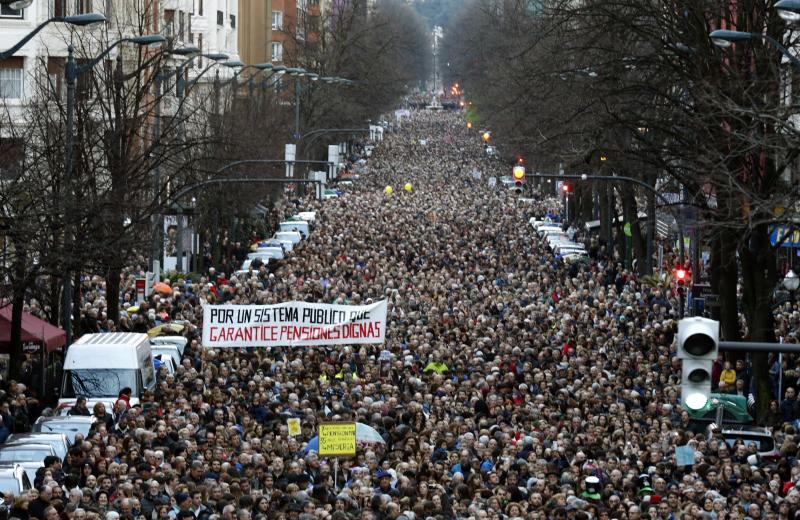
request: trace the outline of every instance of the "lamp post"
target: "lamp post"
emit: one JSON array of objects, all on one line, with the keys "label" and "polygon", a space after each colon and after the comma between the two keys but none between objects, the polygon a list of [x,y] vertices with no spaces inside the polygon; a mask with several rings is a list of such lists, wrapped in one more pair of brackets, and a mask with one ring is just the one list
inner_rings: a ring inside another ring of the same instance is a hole
[{"label": "lamp post", "polygon": [[[200,49],[192,44],[166,51],[169,55],[189,57],[175,68],[177,79],[176,95],[181,98],[182,90],[183,68],[192,62],[196,57],[201,56],[214,60],[229,58],[224,54],[201,54]],[[155,262],[160,259],[163,246],[162,232],[163,228],[163,213],[160,209],[155,219],[151,252],[149,264],[151,271],[155,271]],[[162,102],[162,87],[165,76],[159,72],[155,79],[156,99],[154,120],[153,140],[157,147],[161,139],[161,124]],[[160,160],[155,167],[153,179],[154,193],[158,208],[160,208],[161,173],[160,168]]]},{"label": "lamp post", "polygon": [[[774,38],[767,34],[728,30],[715,30],[710,33],[709,37],[716,46],[723,48],[728,48],[734,43],[752,40],[762,39],[770,43],[786,57],[796,69],[800,70],[800,60],[791,53],[779,42]],[[792,12],[785,9],[778,12]]]},{"label": "lamp post", "polygon": [[[20,41],[10,48],[0,53],[0,61],[10,58],[47,25],[56,22],[61,22],[76,26],[85,26],[97,23],[104,22],[106,19],[104,15],[97,13],[88,13],[79,15],[54,17],[50,18],[42,23],[24,37]],[[18,2],[0,2],[0,4],[7,5],[15,9],[20,9],[28,6],[31,2],[27,0],[21,0],[22,1],[28,3],[22,7],[14,7],[20,0],[16,1]]]},{"label": "lamp post", "polygon": [[[115,48],[121,44],[127,42],[141,46],[165,43],[166,38],[159,34],[154,34],[120,39],[110,45],[94,59],[80,66],[76,65],[73,45],[68,46],[68,57],[65,68],[65,80],[67,88],[66,115],[65,184],[66,188],[65,201],[72,201],[72,191],[74,152],[74,127],[75,93],[77,77],[89,72],[99,63]],[[71,277],[71,265],[72,259],[68,258],[65,261],[65,270],[63,284],[63,325],[66,335],[66,346],[70,346],[72,337],[71,320],[72,288]],[[72,242],[72,227],[65,212],[66,229],[65,234],[65,246]],[[65,209],[69,211],[69,204],[65,204]]]}]

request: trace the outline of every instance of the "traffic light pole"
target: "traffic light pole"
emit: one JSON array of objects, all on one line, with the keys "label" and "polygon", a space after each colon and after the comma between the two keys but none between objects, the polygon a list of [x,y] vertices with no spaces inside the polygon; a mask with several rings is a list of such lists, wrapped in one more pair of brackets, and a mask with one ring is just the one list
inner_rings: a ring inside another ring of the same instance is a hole
[{"label": "traffic light pole", "polygon": [[771,353],[775,352],[782,353],[800,353],[800,344],[780,343],[752,342],[740,341],[718,341],[719,351],[740,352],[762,352]]}]

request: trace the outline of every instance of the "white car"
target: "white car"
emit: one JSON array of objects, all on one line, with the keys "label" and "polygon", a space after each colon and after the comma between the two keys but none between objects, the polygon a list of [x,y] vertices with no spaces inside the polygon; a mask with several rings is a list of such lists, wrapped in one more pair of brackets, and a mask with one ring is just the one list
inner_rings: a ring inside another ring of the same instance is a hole
[{"label": "white car", "polygon": [[293,250],[294,244],[293,242],[282,240],[270,240],[261,244],[264,245],[259,245],[259,249],[257,249],[256,252],[260,249],[266,247],[279,247],[283,248],[285,252],[290,252]]},{"label": "white car", "polygon": [[[248,254],[248,259],[252,261],[256,258],[260,258],[266,265],[271,259],[278,260],[282,260],[285,256],[284,251],[282,247],[265,247],[263,248],[259,248],[256,252]],[[243,264],[243,269],[247,268]]]},{"label": "white car", "polygon": [[172,336],[159,336],[150,338],[151,350],[154,346],[169,345],[176,347],[179,353],[178,364],[180,361],[180,356],[182,356],[186,346],[188,343],[188,339],[183,336],[174,335]]},{"label": "white car", "polygon": [[172,361],[173,370],[181,363],[181,354],[176,346],[167,344],[162,344],[160,345],[151,345],[153,357],[160,356],[160,360],[164,362],[168,360]]},{"label": "white car", "polygon": [[283,241],[284,240],[291,241],[295,244],[301,243],[303,236],[300,232],[294,231],[277,231],[272,238],[275,240]]}]

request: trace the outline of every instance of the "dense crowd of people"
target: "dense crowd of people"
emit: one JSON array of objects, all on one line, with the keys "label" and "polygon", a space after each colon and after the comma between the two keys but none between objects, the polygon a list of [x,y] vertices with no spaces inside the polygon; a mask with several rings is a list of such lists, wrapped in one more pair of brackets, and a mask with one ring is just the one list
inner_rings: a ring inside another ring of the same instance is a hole
[{"label": "dense crowd of people", "polygon": [[[102,280],[87,292],[85,315],[110,331],[121,325],[146,328],[168,321],[186,320],[189,343],[175,376],[161,372],[157,389],[144,395],[141,405],[101,414],[87,438],[77,437],[65,461],[49,460],[37,476],[36,490],[20,497],[6,497],[8,516],[24,520],[168,520],[361,519],[366,520],[489,519],[793,518],[800,509],[798,442],[792,422],[799,406],[775,402],[775,437],[781,459],[760,460],[755,447],[740,440],[729,446],[717,433],[695,432],[679,403],[680,365],[673,355],[677,300],[671,288],[648,286],[596,247],[590,263],[565,263],[555,257],[527,224],[530,217],[559,212],[558,203],[544,196],[524,200],[487,180],[507,174],[500,163],[487,157],[476,134],[465,129],[459,114],[418,111],[376,147],[361,178],[338,199],[281,201],[276,210],[283,217],[301,209],[318,211],[313,232],[277,267],[263,266],[242,276],[214,268],[201,280],[177,280],[170,296],[156,295],[114,324],[103,317]],[[254,349],[205,349],[199,342],[203,303],[270,304],[294,300],[359,305],[383,299],[388,301],[386,344],[369,346]],[[362,444],[355,458],[329,459],[307,448],[321,421],[358,421],[377,429],[384,442]],[[26,406],[26,387],[11,383],[0,413],[11,425]],[[717,370],[725,391],[747,375],[745,365]],[[677,459],[676,447],[692,447],[694,460]],[[289,418],[301,419],[300,434],[290,434]]]}]

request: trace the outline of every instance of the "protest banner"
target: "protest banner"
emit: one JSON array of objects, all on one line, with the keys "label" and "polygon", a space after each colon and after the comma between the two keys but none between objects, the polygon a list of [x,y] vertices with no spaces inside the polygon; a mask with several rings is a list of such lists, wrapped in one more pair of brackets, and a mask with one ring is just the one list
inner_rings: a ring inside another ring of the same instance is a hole
[{"label": "protest banner", "polygon": [[319,424],[319,456],[354,456],[356,453],[356,423],[352,422],[328,422]]},{"label": "protest banner", "polygon": [[202,342],[205,347],[253,347],[375,344],[384,342],[386,324],[387,302],[383,300],[369,305],[341,305],[310,303],[293,301],[275,305],[205,305],[204,309]]}]

